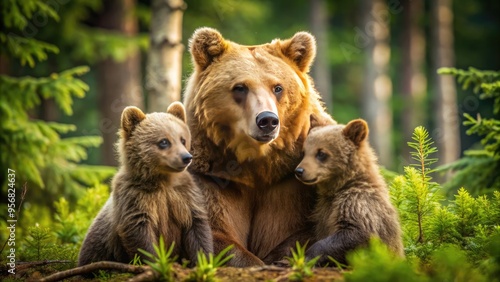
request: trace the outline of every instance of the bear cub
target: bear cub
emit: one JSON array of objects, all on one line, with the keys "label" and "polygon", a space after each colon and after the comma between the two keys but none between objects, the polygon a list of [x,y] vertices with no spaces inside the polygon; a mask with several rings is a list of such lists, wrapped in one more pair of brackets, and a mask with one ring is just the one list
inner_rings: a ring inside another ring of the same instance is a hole
[{"label": "bear cub", "polygon": [[372,236],[378,237],[397,255],[404,256],[398,213],[391,203],[387,186],[380,173],[376,157],[367,139],[369,129],[367,123],[360,119],[354,120],[345,125],[325,125],[314,127],[315,117],[311,115],[311,124],[312,128],[304,144],[304,158],[295,170],[296,177],[306,185],[317,185],[318,199],[312,217],[315,224],[315,242],[306,252],[306,256],[310,259],[320,255],[317,265],[331,264],[327,256],[331,256],[340,263],[346,264],[346,253],[362,246],[366,246]]},{"label": "bear cub", "polygon": [[202,193],[186,170],[192,159],[189,153],[191,138],[186,122],[186,115],[184,107],[181,103],[175,102],[169,106],[167,113],[157,113],[145,114],[137,107],[126,107],[122,113],[120,135],[117,147],[120,158],[121,167],[113,179],[111,196],[90,227],[82,246],[79,256],[79,265],[105,260],[129,263],[138,252],[138,247],[154,254],[153,246],[162,235],[167,248],[175,241],[174,254],[187,259],[193,264],[196,262],[196,253],[200,250],[208,254],[213,252],[213,242]]}]

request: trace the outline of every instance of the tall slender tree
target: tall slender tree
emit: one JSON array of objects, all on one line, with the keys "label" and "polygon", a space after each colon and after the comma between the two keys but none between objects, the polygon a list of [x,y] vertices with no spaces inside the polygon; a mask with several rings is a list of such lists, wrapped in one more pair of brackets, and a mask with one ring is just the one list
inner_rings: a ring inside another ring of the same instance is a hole
[{"label": "tall slender tree", "polygon": [[[401,76],[401,91],[403,103],[403,109],[401,113],[403,140],[410,141],[412,136],[413,129],[424,122],[423,120],[424,112],[421,110],[424,106],[424,102],[427,85],[426,77],[424,73],[425,51],[425,39],[423,30],[420,21],[423,14],[424,8],[422,0],[404,0],[402,4],[403,27],[401,31],[402,33],[402,49]],[[409,146],[402,146],[402,155],[407,163],[411,159]]]},{"label": "tall slender tree", "polygon": [[316,88],[319,92],[329,111],[332,112],[332,94],[330,64],[328,58],[328,33],[327,29],[328,25],[328,11],[327,2],[324,0],[310,0],[310,22],[311,30],[316,37],[317,43],[317,54],[315,62],[312,69],[312,75],[314,79]]},{"label": "tall slender tree", "polygon": [[148,55],[146,80],[146,89],[148,92],[148,111],[165,111],[170,103],[176,101],[180,100],[181,88],[182,60],[183,45],[181,41],[182,39],[182,18],[186,5],[183,0],[153,0],[151,5],[152,9],[152,18],[150,36],[151,45]]},{"label": "tall slender tree", "polygon": [[[453,76],[445,76],[439,75],[435,72],[434,80],[435,82],[435,94],[434,109],[436,122],[434,138],[437,144],[439,153],[439,159],[441,163],[449,163],[458,159],[460,153],[459,116],[457,106],[457,98],[455,82]],[[454,45],[452,0],[437,0],[432,2],[432,51],[433,69],[436,70],[441,67],[454,67]]]},{"label": "tall slender tree", "polygon": [[[116,165],[117,161],[115,155],[114,145],[116,141],[116,133],[119,126],[121,113],[124,107],[130,105],[134,105],[143,108],[143,99],[140,84],[140,54],[138,48],[133,51],[122,61],[117,61],[111,58],[107,58],[98,63],[99,104],[99,108],[101,115],[100,129],[103,135],[104,140],[102,148],[102,163],[106,165]],[[137,34],[138,26],[137,19],[134,14],[136,4],[135,0],[109,0],[104,2],[103,10],[100,16],[99,25],[102,28],[113,30],[127,35],[131,37]]]},{"label": "tall slender tree", "polygon": [[391,166],[393,156],[393,152],[391,136],[392,126],[392,112],[390,108],[390,102],[392,94],[392,83],[389,77],[388,72],[390,57],[390,53],[389,38],[390,36],[388,24],[389,16],[389,10],[385,0],[364,0],[362,14],[364,31],[360,30],[362,34],[358,34],[367,42],[365,50],[366,58],[366,69],[363,96],[363,115],[367,120],[370,126],[370,141],[379,156],[380,163],[386,166]]}]

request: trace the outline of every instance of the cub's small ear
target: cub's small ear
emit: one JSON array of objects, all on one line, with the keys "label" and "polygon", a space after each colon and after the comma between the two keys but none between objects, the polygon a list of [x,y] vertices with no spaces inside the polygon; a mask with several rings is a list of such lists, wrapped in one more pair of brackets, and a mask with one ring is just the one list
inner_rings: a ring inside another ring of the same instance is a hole
[{"label": "cub's small ear", "polygon": [[296,64],[300,71],[305,73],[309,72],[310,67],[316,55],[316,41],[314,37],[310,33],[306,32],[297,32],[293,37],[282,42],[281,47],[282,53],[292,61]]},{"label": "cub's small ear", "polygon": [[171,114],[183,121],[185,124],[187,120],[186,117],[186,112],[184,107],[182,103],[178,102],[172,102],[174,103],[170,104],[167,110],[167,113]]},{"label": "cub's small ear", "polygon": [[363,120],[361,119],[358,119],[351,121],[346,125],[342,131],[345,137],[352,141],[355,145],[359,147],[362,142],[367,138],[369,131],[367,123]]},{"label": "cub's small ear", "polygon": [[223,54],[226,49],[228,44],[219,32],[212,28],[204,27],[196,30],[189,41],[189,46],[192,57],[193,63],[198,71],[202,71],[206,69],[214,60],[216,58]]},{"label": "cub's small ear", "polygon": [[313,128],[323,126],[331,125],[335,125],[336,123],[331,116],[326,113],[322,113],[316,114],[318,113],[312,113],[310,116],[310,130]]},{"label": "cub's small ear", "polygon": [[146,118],[146,115],[138,108],[134,106],[129,106],[124,109],[122,113],[121,118],[122,137],[126,139],[130,138],[134,129],[140,122]]}]

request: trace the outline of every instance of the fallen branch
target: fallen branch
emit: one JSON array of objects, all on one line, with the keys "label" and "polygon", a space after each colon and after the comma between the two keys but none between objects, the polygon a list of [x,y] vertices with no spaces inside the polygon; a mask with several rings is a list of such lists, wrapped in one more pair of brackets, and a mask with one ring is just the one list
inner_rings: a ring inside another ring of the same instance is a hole
[{"label": "fallen branch", "polygon": [[74,276],[85,274],[89,274],[96,271],[101,270],[114,270],[129,273],[138,274],[143,273],[149,271],[153,271],[147,266],[136,266],[128,264],[116,262],[106,261],[102,261],[82,266],[59,272],[53,274],[38,280],[47,282],[52,281],[58,281]]},{"label": "fallen branch", "polygon": [[142,273],[127,280],[127,282],[136,282],[153,281],[157,280],[159,278],[158,273],[154,271],[150,268],[148,268]]}]

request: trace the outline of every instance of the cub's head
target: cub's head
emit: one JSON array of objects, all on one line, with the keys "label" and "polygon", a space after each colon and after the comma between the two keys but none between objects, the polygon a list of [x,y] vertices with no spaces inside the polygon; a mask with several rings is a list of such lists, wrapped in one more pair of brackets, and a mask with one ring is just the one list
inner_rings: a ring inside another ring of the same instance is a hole
[{"label": "cub's head", "polygon": [[191,162],[192,157],[189,152],[190,148],[191,136],[186,123],[186,116],[184,106],[178,102],[174,102],[169,107],[166,113],[156,113],[144,114],[139,108],[131,106],[127,107],[123,110],[121,118],[120,141],[120,156],[122,164],[128,166],[132,173],[142,173],[145,177],[157,174],[165,174],[184,171]]},{"label": "cub's head", "polygon": [[251,46],[241,45],[224,39],[218,31],[210,28],[199,28],[190,39],[190,50],[194,66],[194,71],[186,87],[185,100],[190,128],[205,135],[215,144],[233,151],[240,162],[261,157],[272,148],[282,149],[293,144],[301,136],[306,136],[310,112],[310,103],[317,100],[317,94],[311,85],[308,73],[316,53],[316,45],[314,37],[306,32],[298,32],[291,38],[284,40],[277,39],[267,44]]},{"label": "cub's head", "polygon": [[295,175],[301,182],[311,185],[319,183],[330,179],[347,175],[356,160],[359,151],[367,145],[368,127],[366,122],[361,119],[357,119],[350,122],[346,125],[329,125],[316,127],[311,130],[304,144],[304,158],[295,170]]}]

